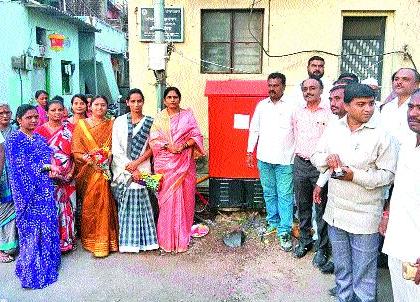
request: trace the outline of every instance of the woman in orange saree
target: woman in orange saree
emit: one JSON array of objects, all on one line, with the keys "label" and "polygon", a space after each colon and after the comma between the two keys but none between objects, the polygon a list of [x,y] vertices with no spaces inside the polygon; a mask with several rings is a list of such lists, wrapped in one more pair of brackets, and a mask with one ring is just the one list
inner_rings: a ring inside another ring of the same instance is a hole
[{"label": "woman in orange saree", "polygon": [[84,248],[93,253],[94,257],[106,257],[111,252],[118,251],[118,227],[116,203],[111,192],[109,178],[109,163],[111,154],[110,150],[112,142],[112,129],[113,121],[105,117],[108,105],[107,97],[101,96],[96,96],[92,102],[92,116],[84,120],[80,119],[74,130],[73,136],[72,149],[76,165],[76,185],[77,193],[82,199],[81,238],[82,244]]},{"label": "woman in orange saree", "polygon": [[161,249],[166,252],[183,252],[187,250],[190,240],[190,235],[194,217],[196,174],[195,157],[204,156],[203,138],[191,109],[180,109],[181,92],[175,87],[168,87],[164,93],[164,101],[166,108],[159,113],[152,126],[150,136],[150,144],[154,157],[154,167],[155,173],[159,173],[164,175],[161,189],[158,194],[159,212],[157,231],[158,243]]}]

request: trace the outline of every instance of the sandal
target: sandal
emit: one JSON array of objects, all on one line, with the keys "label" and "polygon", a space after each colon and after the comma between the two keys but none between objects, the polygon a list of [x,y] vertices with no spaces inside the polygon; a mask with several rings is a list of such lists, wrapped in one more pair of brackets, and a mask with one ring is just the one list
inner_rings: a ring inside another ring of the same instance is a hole
[{"label": "sandal", "polygon": [[15,260],[13,256],[3,253],[1,254],[0,255],[0,263],[9,263]]}]

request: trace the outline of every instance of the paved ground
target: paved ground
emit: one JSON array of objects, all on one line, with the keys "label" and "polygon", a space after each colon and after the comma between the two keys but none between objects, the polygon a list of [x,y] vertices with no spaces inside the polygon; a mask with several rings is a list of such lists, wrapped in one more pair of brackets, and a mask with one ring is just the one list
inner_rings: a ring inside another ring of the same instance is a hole
[{"label": "paved ground", "polygon": [[[0,302],[65,301],[185,301],[269,301],[300,302],[335,301],[326,293],[333,284],[333,276],[322,274],[311,265],[312,253],[301,259],[294,259],[291,254],[280,251],[274,234],[263,243],[250,229],[244,246],[236,249],[227,248],[220,239],[227,232],[243,224],[245,218],[233,215],[219,217],[211,228],[211,233],[203,238],[195,240],[191,250],[184,254],[159,256],[157,252],[149,252],[137,254],[113,254],[104,259],[96,259],[81,248],[71,254],[64,256],[58,282],[42,290],[23,290],[14,272],[15,264],[0,264]],[[380,270],[379,302],[393,302],[389,277],[387,270]]]}]

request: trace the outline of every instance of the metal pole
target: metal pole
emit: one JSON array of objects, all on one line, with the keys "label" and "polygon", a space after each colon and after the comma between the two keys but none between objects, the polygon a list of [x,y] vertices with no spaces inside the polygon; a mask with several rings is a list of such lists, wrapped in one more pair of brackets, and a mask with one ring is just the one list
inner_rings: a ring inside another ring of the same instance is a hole
[{"label": "metal pole", "polygon": [[[164,9],[165,5],[164,0],[154,0],[154,43],[165,44],[164,25]],[[155,75],[157,79],[156,91],[157,99],[157,109],[159,112],[162,108],[163,93],[165,89],[166,85],[166,70],[162,70],[160,71],[156,71]]]}]

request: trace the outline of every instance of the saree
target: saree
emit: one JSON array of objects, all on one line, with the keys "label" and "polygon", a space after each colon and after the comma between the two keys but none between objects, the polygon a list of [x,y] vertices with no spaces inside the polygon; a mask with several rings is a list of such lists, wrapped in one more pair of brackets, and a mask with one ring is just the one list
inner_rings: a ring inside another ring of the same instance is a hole
[{"label": "saree", "polygon": [[[7,170],[7,162],[5,159],[4,167],[0,179],[0,251],[6,252],[10,254],[15,252],[18,245],[18,238],[16,226],[16,215],[15,208],[13,203],[12,194],[9,181],[9,176]],[[0,131],[6,141],[9,136],[15,129],[10,126]]]},{"label": "saree", "polygon": [[77,195],[81,197],[82,201],[81,226],[81,239],[83,247],[87,250],[91,252],[97,257],[106,257],[111,252],[118,251],[118,227],[116,203],[112,195],[108,178],[103,173],[87,163],[85,159],[86,155],[96,150],[110,148],[112,141],[112,130],[113,120],[107,120],[96,126],[91,126],[84,120],[79,120],[74,130],[73,135],[72,150],[76,166],[76,173],[75,175]]},{"label": "saree", "polygon": [[61,259],[56,201],[54,199],[54,185],[47,172],[42,169],[45,164],[50,164],[52,152],[43,137],[35,132],[31,138],[19,130],[11,134],[6,142],[6,156],[8,163],[8,172],[16,213],[16,221],[19,237],[19,246],[20,252],[16,264],[16,273],[20,280],[23,288],[44,288],[57,280]]},{"label": "saree", "polygon": [[[193,114],[190,109],[180,111],[179,114],[169,117],[166,108],[159,113],[153,124],[150,135],[150,145],[152,149],[154,157],[154,172],[164,174],[161,189],[158,194],[159,214],[157,228],[157,233],[159,246],[166,252],[183,252],[187,250],[190,240],[190,235],[194,217],[196,176],[196,170],[195,157],[204,155],[203,137],[199,129]],[[177,154],[173,154],[163,148],[165,144],[169,143],[177,145],[182,145],[190,139],[192,139],[196,142],[193,148],[188,148]]]},{"label": "saree", "polygon": [[54,132],[50,130],[47,123],[37,127],[35,131],[47,139],[47,142],[53,152],[51,163],[59,168],[58,176],[54,178],[55,189],[54,193],[54,197],[57,203],[58,209],[59,228],[60,240],[60,246],[61,252],[66,252],[72,250],[76,243],[75,232],[75,223],[74,214],[76,206],[76,193],[75,182],[73,178],[74,167],[74,163],[71,152],[72,133],[68,127],[67,122],[64,122],[60,128]]},{"label": "saree", "polygon": [[[131,173],[126,170],[126,165],[132,161],[137,159],[147,151],[150,129],[153,119],[149,117],[145,117],[137,124],[132,124],[131,113],[115,118],[113,129],[112,146],[113,160],[112,164],[113,178],[113,183],[117,189],[116,196],[118,207],[119,237],[119,252],[136,252],[156,249],[158,248],[155,224],[152,207],[147,188],[143,185],[133,182]],[[151,173],[151,168],[150,157],[139,165],[137,169],[142,172]]]},{"label": "saree", "polygon": [[38,126],[42,125],[48,121],[47,112],[44,107],[40,106],[42,105],[38,105],[37,104],[36,109],[39,115],[38,124]]}]

